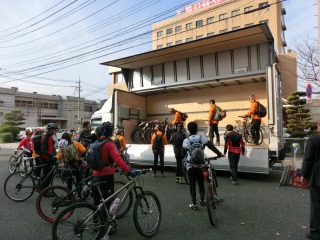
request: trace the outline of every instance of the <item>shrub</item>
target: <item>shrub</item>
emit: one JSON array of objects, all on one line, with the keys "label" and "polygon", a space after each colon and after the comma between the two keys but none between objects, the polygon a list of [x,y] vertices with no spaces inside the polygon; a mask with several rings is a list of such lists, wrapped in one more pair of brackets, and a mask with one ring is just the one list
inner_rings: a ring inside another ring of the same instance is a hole
[{"label": "shrub", "polygon": [[6,133],[0,133],[0,143],[10,143],[14,142],[14,138],[12,133],[8,132]]},{"label": "shrub", "polygon": [[15,139],[17,134],[22,130],[24,129],[22,128],[21,128],[9,125],[3,125],[1,126],[0,127],[0,133],[11,133],[13,135],[13,139]]}]

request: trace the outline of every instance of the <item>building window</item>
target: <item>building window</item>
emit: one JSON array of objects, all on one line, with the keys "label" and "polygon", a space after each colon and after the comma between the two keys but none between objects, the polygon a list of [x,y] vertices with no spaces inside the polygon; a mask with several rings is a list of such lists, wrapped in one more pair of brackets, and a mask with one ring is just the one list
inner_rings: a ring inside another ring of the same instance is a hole
[{"label": "building window", "polygon": [[196,36],[196,39],[200,39],[203,38],[203,35],[200,35]]},{"label": "building window", "polygon": [[203,25],[203,20],[198,20],[200,21],[196,21],[196,27],[202,27]]},{"label": "building window", "polygon": [[215,35],[214,34],[214,32],[210,32],[212,33],[208,33],[207,36],[208,37]]},{"label": "building window", "polygon": [[49,103],[49,109],[53,109],[53,103]]},{"label": "building window", "polygon": [[166,30],[166,34],[168,35],[173,33],[173,29],[171,28]]},{"label": "building window", "polygon": [[186,30],[188,30],[192,29],[192,23],[188,23],[187,25],[186,23]]},{"label": "building window", "polygon": [[214,17],[207,18],[207,22],[206,20],[207,24],[212,24],[214,21]]},{"label": "building window", "polygon": [[93,112],[92,106],[84,106],[84,111],[87,112]]},{"label": "building window", "polygon": [[182,40],[179,40],[174,43],[177,45],[182,43]]},{"label": "building window", "polygon": [[54,103],[54,109],[58,109],[58,103]]},{"label": "building window", "polygon": [[248,6],[250,7],[245,7],[244,10],[245,13],[252,10],[253,8],[253,6]]},{"label": "building window", "polygon": [[175,28],[175,32],[178,33],[176,32],[181,32],[182,30],[182,26],[181,25],[176,27]]},{"label": "building window", "polygon": [[163,36],[163,31],[159,31],[158,33],[157,31],[157,36],[158,38]]},{"label": "building window", "polygon": [[189,42],[193,40],[193,38],[191,36],[190,38],[186,38],[186,42]]},{"label": "building window", "polygon": [[173,45],[173,42],[170,42],[165,45],[168,47],[169,47]]},{"label": "building window", "polygon": [[240,26],[235,26],[237,27],[233,27],[232,30],[236,30],[240,29]]},{"label": "building window", "polygon": [[219,16],[219,20],[223,20],[227,18],[227,14],[225,12],[224,14],[220,14]]},{"label": "building window", "polygon": [[267,24],[268,24],[268,20],[263,20],[258,22],[261,24],[264,24],[262,23]]},{"label": "building window", "polygon": [[122,73],[116,73],[115,76],[115,83],[125,82],[124,81],[124,79]]},{"label": "building window", "polygon": [[232,17],[234,17],[240,15],[240,10],[239,9],[237,10],[232,11]]},{"label": "building window", "polygon": [[227,32],[227,29],[222,29],[224,30],[220,30],[219,33],[223,33]]},{"label": "building window", "polygon": [[269,6],[268,2],[264,2],[262,3],[261,3],[257,6],[260,8],[265,8]]},{"label": "building window", "polygon": [[250,24],[245,24],[244,27],[248,27],[253,25],[253,23],[248,23]]},{"label": "building window", "polygon": [[162,43],[161,45],[157,45],[157,49],[162,49],[163,47]]}]

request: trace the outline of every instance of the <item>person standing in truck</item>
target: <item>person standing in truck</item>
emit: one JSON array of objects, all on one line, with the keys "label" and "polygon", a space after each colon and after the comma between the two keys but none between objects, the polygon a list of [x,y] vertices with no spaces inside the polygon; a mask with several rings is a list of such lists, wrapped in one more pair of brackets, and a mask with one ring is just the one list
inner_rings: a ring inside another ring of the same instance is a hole
[{"label": "person standing in truck", "polygon": [[247,113],[242,115],[243,118],[247,117],[251,117],[252,121],[251,122],[251,129],[252,139],[252,143],[251,145],[255,146],[259,145],[260,134],[259,131],[260,131],[261,119],[257,114],[258,112],[258,100],[257,100],[255,95],[253,94],[251,95],[250,95],[248,99],[250,102],[250,109]]},{"label": "person standing in truck", "polygon": [[175,126],[175,130],[176,129],[176,125],[179,123],[183,124],[185,122],[182,119],[182,117],[181,112],[180,112],[173,108],[171,108],[170,111],[170,113],[174,115],[174,118],[170,125],[173,126]]}]

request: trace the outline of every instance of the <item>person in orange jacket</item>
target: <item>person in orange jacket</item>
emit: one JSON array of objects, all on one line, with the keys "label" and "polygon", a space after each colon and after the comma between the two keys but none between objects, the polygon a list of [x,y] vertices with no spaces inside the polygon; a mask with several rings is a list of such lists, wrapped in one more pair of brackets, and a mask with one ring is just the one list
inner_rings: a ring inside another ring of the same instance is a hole
[{"label": "person in orange jacket", "polygon": [[183,122],[182,117],[181,112],[180,112],[173,108],[171,108],[170,111],[170,113],[174,115],[174,118],[170,125],[173,126],[175,126],[175,130],[176,129],[176,125],[179,123],[182,123],[183,125],[184,121]]},{"label": "person in orange jacket", "polygon": [[214,118],[216,114],[217,109],[216,107],[215,100],[211,99],[209,102],[210,109],[209,112],[207,123],[209,127],[209,140],[213,145],[213,140],[216,135],[216,143],[215,145],[219,146],[220,144],[220,136],[218,128],[219,121],[214,119]]},{"label": "person in orange jacket", "polygon": [[164,145],[168,144],[168,143],[165,132],[164,134],[160,125],[156,125],[154,129],[156,130],[155,134],[154,132],[151,138],[151,143],[154,156],[154,161],[153,176],[156,177],[156,172],[158,161],[158,157],[160,157],[160,169],[161,173],[160,177],[164,177],[164,152],[165,148]]},{"label": "person in orange jacket", "polygon": [[261,122],[261,118],[257,115],[258,109],[258,100],[257,100],[255,95],[253,94],[249,96],[249,100],[251,103],[249,112],[246,112],[248,113],[242,115],[243,119],[245,117],[251,117],[252,121],[251,122],[251,127],[252,141],[252,145],[257,145],[259,144],[260,134],[259,134]]}]

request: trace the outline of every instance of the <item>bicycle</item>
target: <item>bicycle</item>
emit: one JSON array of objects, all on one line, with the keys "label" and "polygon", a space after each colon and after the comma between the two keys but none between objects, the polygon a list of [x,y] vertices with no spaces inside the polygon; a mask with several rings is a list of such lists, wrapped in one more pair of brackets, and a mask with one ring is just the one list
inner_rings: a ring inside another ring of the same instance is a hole
[{"label": "bicycle", "polygon": [[[42,168],[48,164],[43,164],[38,166],[32,166],[30,170],[26,172],[18,171],[11,173],[6,179],[4,185],[4,191],[7,197],[12,200],[17,202],[21,202],[27,200],[32,196],[35,191],[40,192],[44,183],[51,177],[51,185],[52,185],[54,177],[57,173],[58,166],[59,165],[55,164],[45,178],[41,179],[41,177],[36,177],[34,173],[36,168]],[[64,178],[60,176],[60,179]]]},{"label": "bicycle", "polygon": [[27,154],[31,152],[27,149],[20,148],[19,150],[22,150],[19,155],[17,155],[19,151],[17,150],[14,151],[14,155],[13,155],[9,158],[8,165],[8,169],[10,173],[12,173],[16,171],[22,171],[26,172],[29,171],[31,166],[33,166],[34,162],[34,158],[32,157],[27,157]]},{"label": "bicycle", "polygon": [[203,164],[194,164],[188,163],[191,164],[193,168],[194,167],[202,169],[202,173],[205,181],[205,197],[210,224],[215,227],[217,221],[216,212],[217,206],[219,202],[223,202],[224,200],[218,198],[217,190],[218,184],[214,167],[210,164],[210,160],[217,160],[217,157],[213,157],[209,158],[205,158]]},{"label": "bicycle", "polygon": [[[138,175],[135,177],[131,177],[131,180],[124,186],[106,199],[103,198],[99,186],[104,182],[99,182],[92,185],[92,187],[96,187],[101,197],[101,202],[98,206],[88,203],[76,203],[71,205],[65,209],[59,214],[54,223],[52,231],[52,238],[55,240],[60,239],[69,239],[73,237],[84,239],[109,239],[109,234],[116,229],[117,223],[117,217],[122,206],[129,194],[133,190],[136,196],[136,200],[134,204],[133,213],[134,224],[138,232],[143,236],[148,238],[154,236],[157,232],[160,226],[162,214],[160,202],[157,196],[152,191],[144,191],[142,186],[139,180],[141,175],[151,171],[151,169],[136,170]],[[124,196],[122,197],[118,208],[112,216],[107,209],[106,204],[110,203],[121,191],[125,191]]]},{"label": "bicycle", "polygon": [[[93,176],[88,177],[79,183],[77,183],[74,175],[69,171],[70,175],[76,188],[73,191],[63,186],[50,186],[42,190],[37,198],[36,203],[36,208],[38,213],[41,218],[48,222],[52,222],[52,223],[56,220],[56,216],[62,212],[62,210],[74,203],[79,202],[85,202],[89,196],[91,189],[90,182]],[[129,192],[129,196],[126,200],[126,203],[121,209],[117,217],[120,218],[126,215],[129,211],[132,205],[133,199],[133,194]],[[120,181],[115,181],[115,189],[119,189],[126,184]],[[47,197],[48,193],[52,193],[52,198]],[[75,197],[77,193],[78,197]]]},{"label": "bicycle", "polygon": [[[241,120],[235,120],[236,124],[236,125],[234,128],[234,130],[242,134],[244,138],[247,143],[252,143],[251,125],[249,122],[249,117],[244,117],[244,118],[241,116],[237,116],[244,119],[243,121]],[[263,133],[260,127],[259,132],[260,137],[259,140],[258,145],[261,145],[263,141]],[[226,132],[225,135],[226,137]]]}]

